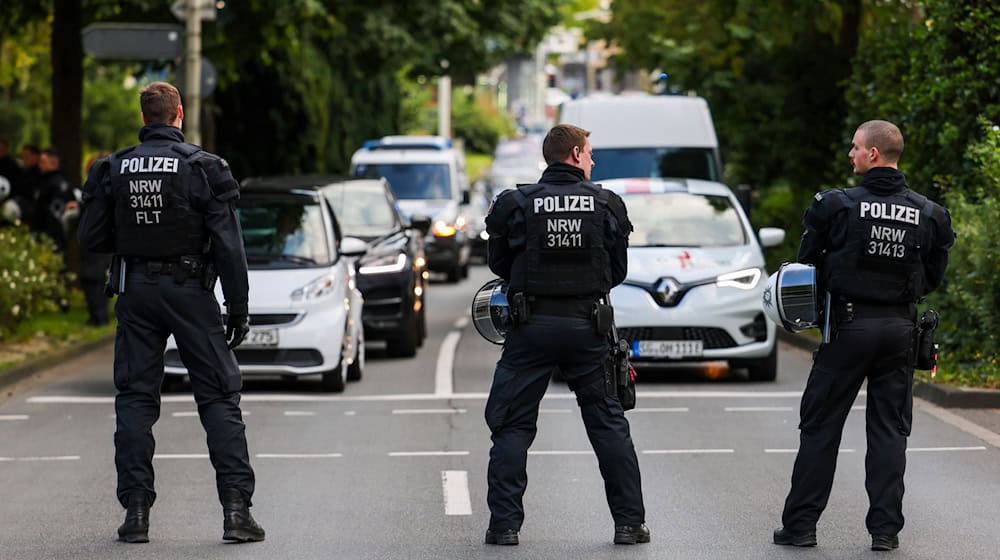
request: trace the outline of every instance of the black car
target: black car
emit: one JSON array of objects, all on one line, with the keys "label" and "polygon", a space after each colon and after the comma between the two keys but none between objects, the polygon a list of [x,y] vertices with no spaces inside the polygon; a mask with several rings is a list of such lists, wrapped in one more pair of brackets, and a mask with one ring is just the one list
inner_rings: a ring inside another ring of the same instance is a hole
[{"label": "black car", "polygon": [[417,216],[407,219],[400,211],[390,186],[385,179],[356,179],[333,182],[320,189],[338,217],[340,229],[345,236],[358,238],[368,243],[368,251],[356,261],[357,270],[356,281],[365,301],[362,313],[365,337],[369,340],[386,340],[388,354],[392,356],[413,356],[426,336],[425,296],[428,284],[427,261],[424,251],[423,236],[430,228],[430,219]]}]

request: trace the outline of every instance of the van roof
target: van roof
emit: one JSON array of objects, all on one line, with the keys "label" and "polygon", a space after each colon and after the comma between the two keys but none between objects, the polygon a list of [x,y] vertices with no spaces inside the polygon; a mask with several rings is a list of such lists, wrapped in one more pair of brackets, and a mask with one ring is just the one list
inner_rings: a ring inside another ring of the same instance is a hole
[{"label": "van roof", "polygon": [[664,95],[660,96],[617,95],[584,98],[565,102],[560,108],[559,122],[576,125],[591,131],[591,144],[595,149],[641,147],[695,147],[718,148],[718,142],[707,102],[701,97]]}]

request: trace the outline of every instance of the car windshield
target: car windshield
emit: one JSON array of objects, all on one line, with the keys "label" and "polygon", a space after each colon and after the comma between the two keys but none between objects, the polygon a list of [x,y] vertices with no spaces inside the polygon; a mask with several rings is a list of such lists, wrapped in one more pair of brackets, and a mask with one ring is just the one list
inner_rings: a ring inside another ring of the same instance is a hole
[{"label": "car windshield", "polygon": [[355,176],[374,179],[385,177],[388,181],[397,199],[450,199],[451,195],[448,163],[379,163],[377,164],[358,164],[355,169]]},{"label": "car windshield", "polygon": [[713,150],[706,148],[605,148],[593,150],[593,158],[596,164],[592,171],[592,181],[597,181],[614,178],[665,177],[689,178],[719,181]]},{"label": "car windshield", "polygon": [[258,196],[245,195],[239,199],[237,209],[243,234],[249,268],[291,268],[329,265],[331,261],[326,230],[322,216],[322,208],[317,201],[307,197],[290,195]]},{"label": "car windshield", "polygon": [[684,247],[720,247],[745,245],[747,241],[746,233],[737,211],[726,196],[702,195],[683,193],[663,193],[659,194],[626,195],[624,199],[634,230],[629,239],[629,247],[671,246]]},{"label": "car windshield", "polygon": [[325,191],[326,198],[333,208],[342,231],[345,236],[359,237],[366,240],[386,235],[398,229],[397,221],[389,201],[381,186],[377,188],[347,188],[337,187]]}]

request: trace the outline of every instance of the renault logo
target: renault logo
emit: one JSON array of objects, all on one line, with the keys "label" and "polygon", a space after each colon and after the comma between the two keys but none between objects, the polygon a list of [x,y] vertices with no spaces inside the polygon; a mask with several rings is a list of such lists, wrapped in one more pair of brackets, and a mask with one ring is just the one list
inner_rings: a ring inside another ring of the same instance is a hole
[{"label": "renault logo", "polygon": [[670,306],[676,305],[680,299],[681,291],[681,287],[679,283],[672,278],[661,278],[654,286],[655,296],[661,305]]}]

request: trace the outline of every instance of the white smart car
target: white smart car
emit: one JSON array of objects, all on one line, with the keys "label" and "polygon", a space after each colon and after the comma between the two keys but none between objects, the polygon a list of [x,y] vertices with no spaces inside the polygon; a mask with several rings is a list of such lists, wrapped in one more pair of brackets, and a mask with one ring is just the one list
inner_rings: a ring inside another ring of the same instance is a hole
[{"label": "white smart car", "polygon": [[[286,376],[321,375],[323,390],[342,392],[347,381],[360,379],[365,360],[362,319],[363,298],[355,285],[355,269],[352,258],[364,253],[367,244],[355,238],[341,239],[335,214],[313,180],[305,177],[248,180],[243,186],[237,207],[245,242],[248,263],[250,332],[235,352],[243,376]],[[165,355],[165,370],[169,381],[187,373],[178,353],[174,337],[169,338]],[[221,283],[216,285],[217,300],[223,301]]]},{"label": "white smart car", "polygon": [[632,344],[632,361],[637,365],[660,362],[727,360],[733,368],[747,368],[750,380],[770,381],[776,378],[777,360],[775,325],[766,319],[762,307],[762,294],[767,277],[762,248],[782,243],[785,233],[781,228],[763,228],[756,234],[736,197],[725,184],[701,180],[641,178],[604,180],[602,186],[622,196],[634,227],[628,249],[628,275],[626,281],[612,290],[611,299],[620,336]]}]

